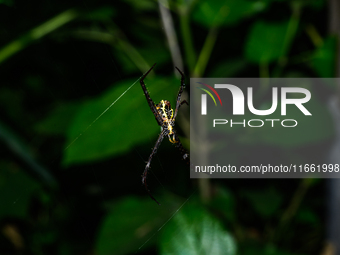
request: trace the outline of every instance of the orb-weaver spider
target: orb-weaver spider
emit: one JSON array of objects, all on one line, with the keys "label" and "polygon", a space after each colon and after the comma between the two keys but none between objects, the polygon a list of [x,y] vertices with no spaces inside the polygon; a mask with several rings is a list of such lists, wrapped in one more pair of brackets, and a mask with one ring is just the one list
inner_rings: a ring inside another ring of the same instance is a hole
[{"label": "orb-weaver spider", "polygon": [[181,74],[181,85],[177,97],[175,112],[171,107],[170,101],[165,100],[161,100],[160,103],[156,104],[152,101],[144,83],[144,78],[146,77],[156,64],[154,64],[143,76],[140,81],[141,86],[143,90],[150,108],[159,126],[161,126],[161,132],[147,162],[145,169],[142,175],[142,182],[146,189],[149,195],[156,203],[160,205],[160,204],[152,195],[147,186],[146,178],[151,164],[152,158],[156,153],[164,137],[168,136],[170,142],[174,144],[180,151],[184,159],[189,163],[189,156],[179,139],[176,132],[174,128],[175,124],[175,120],[178,112],[179,107],[184,103],[189,104],[184,99],[181,103],[181,95],[185,86],[184,81],[184,76],[183,72],[176,67],[177,71]]}]

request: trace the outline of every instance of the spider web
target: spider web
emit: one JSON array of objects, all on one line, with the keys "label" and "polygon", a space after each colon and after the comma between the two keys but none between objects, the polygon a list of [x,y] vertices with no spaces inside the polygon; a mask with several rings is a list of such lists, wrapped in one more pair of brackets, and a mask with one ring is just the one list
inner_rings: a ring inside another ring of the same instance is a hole
[{"label": "spider web", "polygon": [[[77,140],[87,132],[95,123],[115,105],[123,96],[127,95],[127,92],[134,87],[135,84],[144,76],[146,72],[143,74],[130,85],[109,105],[90,123],[87,127],[64,148],[64,151],[68,150],[72,145],[77,142]],[[174,210],[171,214],[160,227],[159,227],[151,233],[150,232],[150,237],[141,245],[139,247],[136,251],[135,254],[141,251],[142,248],[149,242],[173,219],[176,214],[178,214],[185,204],[190,200],[192,196],[196,193],[197,189],[195,189],[185,200],[182,204],[178,205],[178,208]],[[163,184],[153,171],[149,169],[150,172],[161,186],[164,188]],[[155,155],[155,158],[158,162],[163,172],[165,172],[163,168],[161,160],[158,157],[158,155]],[[146,162],[136,149],[134,149],[142,160]],[[97,184],[99,181],[94,170],[94,174]],[[147,194],[145,191],[145,195],[147,196]]]},{"label": "spider web", "polygon": [[98,117],[93,120],[93,122],[88,125],[83,132],[82,132],[67,146],[66,147],[64,150],[65,151],[77,140],[78,140],[80,136],[81,136],[97,121],[119,100],[122,97],[139,81],[144,74],[141,76],[132,84],[116,99],[100,114],[99,115]]}]

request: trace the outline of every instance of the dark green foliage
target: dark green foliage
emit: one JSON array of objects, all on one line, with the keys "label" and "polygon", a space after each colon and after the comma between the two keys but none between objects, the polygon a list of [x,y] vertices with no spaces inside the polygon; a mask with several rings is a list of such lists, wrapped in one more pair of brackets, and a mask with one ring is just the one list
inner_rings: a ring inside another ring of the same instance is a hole
[{"label": "dark green foliage", "polygon": [[[170,48],[173,44],[165,36],[166,27],[162,23],[158,5],[167,2],[150,0],[108,1],[54,1],[32,1],[0,0],[0,156],[0,254],[46,254],[57,255],[80,254],[176,254],[284,255],[321,254],[326,240],[325,229],[326,181],[294,180],[209,180],[205,183],[200,180],[190,180],[188,169],[175,147],[164,141],[152,163],[148,186],[163,205],[158,205],[148,197],[141,183],[141,175],[160,129],[148,105],[138,80],[153,63],[158,64],[145,81],[151,97],[157,104],[162,99],[171,101],[173,108],[180,83],[175,71]],[[187,85],[190,77],[333,77],[336,71],[337,39],[329,33],[327,12],[329,0],[234,0],[214,1],[176,0],[168,3],[178,41],[173,43],[180,48]],[[265,151],[269,162],[324,163],[334,135],[333,121],[327,106],[328,98],[336,92],[336,85],[326,80],[321,84],[304,83],[298,85],[309,89],[315,98],[306,105],[313,114],[313,118],[303,117],[298,109],[290,109],[287,118],[294,119],[299,118],[299,127],[292,129],[264,127],[260,129],[238,128],[231,130],[225,153],[232,163],[248,165],[262,160],[260,152]],[[182,105],[176,124],[184,146],[189,150],[189,111],[187,106]],[[271,106],[271,84],[267,84],[254,91],[255,105],[266,110]],[[270,118],[281,119],[280,111],[276,111]],[[305,162],[307,154],[312,155],[315,162]]]},{"label": "dark green foliage", "polygon": [[288,22],[274,23],[266,23],[261,21],[257,21],[251,28],[249,33],[245,50],[245,54],[247,59],[252,62],[259,63],[266,63],[274,61],[278,59],[286,53],[284,52],[286,45],[285,39],[287,32],[288,26]]}]

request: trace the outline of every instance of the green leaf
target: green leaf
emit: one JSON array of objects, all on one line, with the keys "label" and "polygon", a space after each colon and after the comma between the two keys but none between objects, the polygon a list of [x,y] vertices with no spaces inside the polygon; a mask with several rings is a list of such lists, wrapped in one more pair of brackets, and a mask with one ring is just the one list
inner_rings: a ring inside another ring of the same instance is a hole
[{"label": "green leaf", "polygon": [[334,77],[335,73],[335,68],[336,46],[336,38],[334,37],[329,37],[324,40],[324,41],[323,45],[314,52],[311,62],[312,67],[313,66],[317,73],[320,77]]},{"label": "green leaf", "polygon": [[273,188],[268,188],[264,190],[260,190],[244,191],[245,196],[249,201],[257,212],[258,213],[262,216],[265,217],[269,217],[273,215],[281,205],[283,200],[282,197],[281,193],[276,190],[276,189],[272,187]]},{"label": "green leaf", "polygon": [[226,255],[231,255],[236,254],[236,244],[232,236],[226,231],[223,228],[219,221],[202,208],[190,205],[192,206],[184,206],[172,219],[164,228],[160,244],[160,254],[165,255],[171,254],[172,255],[180,254],[193,255],[203,254]]},{"label": "green leaf", "polygon": [[246,45],[245,52],[246,58],[250,61],[256,63],[267,63],[276,60],[280,57],[285,54],[285,39],[287,31],[288,26],[288,22],[280,23],[272,24],[274,23],[268,23],[261,21],[257,21],[252,27],[249,33]]},{"label": "green leaf", "polygon": [[231,222],[235,221],[236,217],[235,206],[235,200],[233,194],[227,189],[223,187],[217,187],[216,194],[212,200],[210,204],[214,210],[215,209],[216,209],[222,214]]},{"label": "green leaf", "polygon": [[[98,98],[85,102],[75,117],[68,131],[68,137],[63,162],[66,165],[89,162],[125,153],[135,146],[151,140],[156,140],[160,129],[150,109],[140,85],[136,80],[127,80],[116,85],[102,96]],[[167,99],[175,104],[175,97],[180,86],[180,80],[173,78],[163,78],[151,79],[149,77],[144,81],[152,86],[148,87],[151,98],[157,103],[162,99]],[[132,83],[136,82],[135,86],[133,87],[123,95],[123,94]],[[114,103],[110,109],[107,108],[118,98],[120,99]]]},{"label": "green leaf", "polygon": [[193,12],[193,20],[207,27],[225,25],[233,24],[246,17],[248,17],[265,9],[266,5],[265,1],[261,1],[233,0],[226,0],[222,1],[216,0],[210,1],[200,1],[196,6]]},{"label": "green leaf", "polygon": [[116,12],[116,10],[111,6],[104,6],[97,9],[91,11],[84,16],[87,19],[95,21],[111,21],[114,16],[115,16]]},{"label": "green leaf", "polygon": [[28,211],[30,202],[33,194],[37,191],[41,189],[39,183],[37,182],[20,169],[18,169],[15,165],[7,163],[2,161],[0,164],[0,199],[1,203],[0,210],[0,220],[4,217],[16,217],[24,219],[28,216]]},{"label": "green leaf", "polygon": [[[160,207],[152,200],[148,197],[143,199],[135,197],[128,197],[114,204],[111,210],[104,220],[100,229],[96,243],[96,254],[101,255],[117,254],[115,255],[133,253],[139,250],[154,244],[157,239],[155,235],[160,227],[171,217],[171,215],[180,205],[179,200],[172,196],[167,199],[164,197],[159,200],[165,202]],[[170,205],[164,201],[172,201]]]},{"label": "green leaf", "polygon": [[320,223],[320,221],[316,213],[312,210],[308,208],[303,208],[299,210],[296,216],[297,221],[305,223],[309,225],[315,225],[319,223]]},{"label": "green leaf", "polygon": [[125,0],[124,2],[128,3],[131,7],[135,9],[137,12],[150,11],[157,9],[157,7],[156,2],[151,1],[147,1],[131,0]]},{"label": "green leaf", "polygon": [[311,7],[311,8],[319,10],[325,5],[326,1],[324,0],[292,0],[290,1],[294,4],[302,5],[300,6],[307,7]]},{"label": "green leaf", "polygon": [[73,102],[74,103],[63,103],[56,106],[51,112],[48,117],[43,120],[35,125],[35,130],[40,133],[56,135],[66,135],[67,130],[72,122],[74,118],[74,117],[79,110],[82,104]]}]

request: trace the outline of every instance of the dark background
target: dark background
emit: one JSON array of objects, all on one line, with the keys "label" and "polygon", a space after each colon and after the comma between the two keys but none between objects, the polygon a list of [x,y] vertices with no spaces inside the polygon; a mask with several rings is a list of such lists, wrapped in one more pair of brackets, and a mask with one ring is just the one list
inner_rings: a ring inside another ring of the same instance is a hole
[{"label": "dark background", "polygon": [[[282,255],[287,254],[335,254],[333,245],[329,243],[329,230],[335,223],[328,210],[333,203],[329,181],[324,179],[250,179],[190,180],[189,167],[182,161],[179,151],[165,139],[152,162],[148,182],[151,193],[163,204],[159,207],[147,194],[141,182],[141,174],[160,130],[148,106],[138,80],[153,64],[158,63],[145,80],[152,99],[157,103],[163,99],[171,100],[173,106],[181,82],[173,66],[179,67],[186,75],[186,84],[190,77],[335,77],[337,64],[337,35],[333,33],[328,10],[334,10],[333,2],[321,0],[245,0],[203,1],[197,0],[179,1],[30,1],[0,0],[0,254],[250,254]],[[311,164],[329,163],[336,132],[335,120],[327,105],[337,94],[337,86],[326,84],[306,84],[319,106],[320,114],[305,129],[308,139],[301,139],[302,133],[286,136],[278,134],[271,135],[237,132],[230,135],[230,146],[227,155],[233,163],[249,165],[256,162],[258,151],[265,152],[274,163],[299,162]],[[189,107],[183,105],[180,110],[176,126],[184,147],[189,150]],[[255,93],[259,103],[271,102],[271,87],[259,87]],[[326,129],[322,124],[325,119],[329,122]],[[182,97],[188,100],[188,89]],[[313,155],[314,162],[306,161]]]}]

